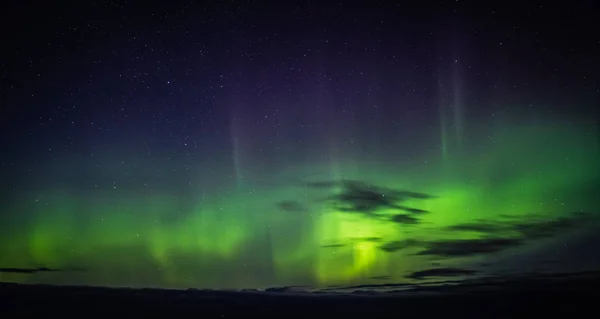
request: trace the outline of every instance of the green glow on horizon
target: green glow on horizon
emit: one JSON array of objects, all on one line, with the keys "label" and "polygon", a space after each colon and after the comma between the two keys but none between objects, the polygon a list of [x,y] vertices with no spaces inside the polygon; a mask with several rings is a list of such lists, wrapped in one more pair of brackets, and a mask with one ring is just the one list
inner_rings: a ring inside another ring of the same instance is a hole
[{"label": "green glow on horizon", "polygon": [[[472,234],[439,233],[440,228],[482,218],[497,219],[506,214],[519,215],[526,219],[533,213],[543,212],[550,217],[574,211],[599,209],[596,200],[564,192],[569,188],[588,183],[598,178],[597,137],[566,129],[524,127],[498,132],[483,149],[462,156],[448,173],[438,163],[429,168],[409,167],[401,171],[397,167],[349,165],[335,161],[333,175],[359,180],[367,180],[380,186],[421,191],[437,195],[434,199],[409,201],[407,205],[433,212],[424,216],[420,225],[402,225],[337,211],[319,201],[326,195],[294,185],[223,194],[199,201],[193,209],[174,221],[162,221],[175,210],[179,201],[170,193],[138,194],[100,193],[84,198],[65,190],[54,190],[28,195],[20,201],[20,210],[28,212],[18,223],[18,229],[6,235],[0,234],[0,267],[83,267],[88,272],[31,276],[0,273],[0,280],[21,281],[64,281],[76,283],[111,285],[144,285],[170,287],[217,287],[224,288],[295,284],[330,285],[360,282],[374,276],[387,275],[395,281],[428,262],[425,258],[406,252],[389,253],[378,248],[382,243],[368,238],[383,238],[385,242],[415,238],[472,238]],[[310,203],[310,212],[282,212],[275,204],[285,200],[297,200]],[[383,176],[375,181],[371,176]],[[324,245],[340,245],[332,248]]]}]

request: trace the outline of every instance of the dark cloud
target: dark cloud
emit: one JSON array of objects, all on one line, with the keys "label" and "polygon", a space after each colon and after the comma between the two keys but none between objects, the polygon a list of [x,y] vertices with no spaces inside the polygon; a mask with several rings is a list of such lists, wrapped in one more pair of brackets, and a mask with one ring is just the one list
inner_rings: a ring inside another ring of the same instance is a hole
[{"label": "dark cloud", "polygon": [[399,209],[405,211],[409,213],[416,214],[424,214],[429,213],[429,211],[420,209],[407,207],[403,206],[395,206]]},{"label": "dark cloud", "polygon": [[477,274],[475,270],[447,267],[449,268],[437,268],[418,271],[411,273],[407,278],[415,279],[419,280],[424,279],[431,277],[442,277],[465,276]]},{"label": "dark cloud", "polygon": [[390,221],[401,224],[410,225],[419,224],[420,222],[421,221],[417,218],[406,214],[397,214],[390,217]]},{"label": "dark cloud", "polygon": [[571,230],[592,220],[593,215],[586,213],[574,213],[567,216],[554,219],[534,218],[528,221],[519,220],[514,217],[508,220],[496,221],[481,221],[450,226],[448,229],[454,231],[460,231],[477,232],[491,236],[498,236],[501,234],[517,236],[525,240],[531,240],[552,237],[561,233]]},{"label": "dark cloud", "polygon": [[389,252],[394,252],[419,245],[421,243],[418,241],[408,239],[410,240],[394,241],[386,243],[379,247],[381,249],[384,251]]},{"label": "dark cloud", "polygon": [[384,238],[380,237],[355,237],[357,238],[352,238],[352,240],[357,241],[377,242],[383,241],[381,240]]},{"label": "dark cloud", "polygon": [[417,215],[427,213],[429,211],[405,206],[400,204],[410,199],[418,199],[423,200],[435,197],[432,195],[413,191],[399,190],[377,186],[372,184],[360,181],[344,180],[337,184],[341,189],[340,193],[335,195],[331,199],[335,209],[343,212],[356,213],[360,213],[372,216],[377,215],[379,210],[388,209],[402,210],[402,211]]},{"label": "dark cloud", "polygon": [[330,244],[328,245],[323,245],[320,247],[325,248],[341,248],[346,246],[346,244]]},{"label": "dark cloud", "polygon": [[566,231],[569,231],[579,226],[584,226],[587,222],[591,221],[593,216],[591,214],[581,213],[575,213],[569,216],[558,218],[554,220],[546,221],[536,221],[532,222],[518,223],[513,226],[514,230],[520,233],[523,238],[528,239],[537,239],[551,237]]},{"label": "dark cloud", "polygon": [[407,191],[396,191],[395,193],[396,197],[400,200],[415,199],[419,199],[423,200],[436,198],[436,196],[424,193],[419,192]]},{"label": "dark cloud", "polygon": [[374,276],[369,278],[369,279],[374,280],[387,280],[391,279],[391,276],[385,275],[381,275],[383,276]]},{"label": "dark cloud", "polygon": [[84,269],[75,269],[77,268],[69,269],[58,269],[52,268],[40,267],[38,268],[0,268],[0,273],[5,273],[26,274],[32,274],[49,272],[70,271],[80,271]]},{"label": "dark cloud", "polygon": [[328,189],[341,185],[341,182],[329,181],[319,181],[315,182],[308,182],[304,183],[305,186],[309,188],[320,189]]},{"label": "dark cloud", "polygon": [[477,232],[491,234],[495,233],[504,232],[508,230],[506,226],[498,223],[484,222],[475,222],[473,223],[467,223],[463,224],[455,225],[448,227],[449,230],[458,231]]},{"label": "dark cloud", "polygon": [[380,187],[373,184],[361,181],[346,180],[342,182],[342,186],[347,190],[356,191],[371,191],[385,196],[396,202],[401,202],[410,199],[422,199],[420,200],[436,198],[434,196],[426,193],[404,190],[399,190],[391,188],[385,187]]},{"label": "dark cloud", "polygon": [[[569,231],[577,227],[587,225],[592,219],[594,215],[583,213],[575,213],[568,216],[547,220],[537,217],[527,221],[519,220],[515,218],[496,221],[490,221],[484,220],[451,226],[445,229],[453,232],[457,231],[476,232],[481,234],[483,238],[473,239],[426,241],[407,240],[387,242],[378,248],[388,252],[394,252],[411,247],[420,246],[425,248],[416,255],[426,255],[440,258],[463,257],[494,253],[524,244],[530,241],[553,236]],[[417,224],[420,220],[409,214],[397,214],[388,218],[391,222],[403,224]]]},{"label": "dark cloud", "polygon": [[454,257],[471,256],[481,254],[486,254],[498,252],[505,249],[520,245],[524,242],[520,239],[504,238],[492,238],[488,239],[478,239],[456,240],[438,241],[428,242],[425,249],[417,254],[420,255],[429,255],[441,257]]},{"label": "dark cloud", "polygon": [[337,200],[337,206],[341,211],[354,212],[358,212],[370,214],[380,209],[393,207],[395,198],[385,193],[385,190],[366,184],[350,183],[351,184],[346,184],[344,190],[339,194],[335,196],[335,200]]},{"label": "dark cloud", "polygon": [[286,212],[295,213],[303,213],[308,211],[307,207],[300,203],[301,202],[293,201],[282,201],[278,203],[277,204],[278,208]]}]

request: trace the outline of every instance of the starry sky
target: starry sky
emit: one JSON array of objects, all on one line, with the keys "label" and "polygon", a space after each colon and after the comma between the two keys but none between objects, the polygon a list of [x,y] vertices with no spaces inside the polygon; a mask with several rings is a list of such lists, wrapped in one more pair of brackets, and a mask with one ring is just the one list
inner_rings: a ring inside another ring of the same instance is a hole
[{"label": "starry sky", "polygon": [[404,5],[381,1],[357,2],[300,1],[168,1],[161,4],[95,0],[91,1],[11,1],[2,4],[0,66],[0,281],[111,286],[185,288],[254,288],[299,285],[318,287],[372,283],[420,282],[450,277],[456,279],[493,274],[600,270],[600,257],[596,249],[600,186],[600,132],[598,108],[600,39],[594,29],[591,0],[558,7],[536,1],[514,7],[505,4],[474,8],[464,1],[443,1]]}]

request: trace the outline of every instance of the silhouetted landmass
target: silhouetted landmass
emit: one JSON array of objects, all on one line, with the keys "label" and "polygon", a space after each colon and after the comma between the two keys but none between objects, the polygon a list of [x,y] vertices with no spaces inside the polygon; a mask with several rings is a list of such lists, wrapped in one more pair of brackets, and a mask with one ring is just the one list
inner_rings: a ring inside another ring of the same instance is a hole
[{"label": "silhouetted landmass", "polygon": [[[360,290],[369,289],[373,289],[376,291],[381,288],[386,288],[384,289],[393,288],[412,288],[417,287],[417,284],[409,283],[383,283],[381,284],[367,284],[347,286],[343,286],[333,287],[321,289],[321,291],[327,292],[331,292],[333,291],[337,292],[344,291],[344,292]],[[389,278],[389,276],[380,276],[385,277]]]},{"label": "silhouetted landmass", "polygon": [[267,292],[281,293],[288,292],[293,292],[302,291],[302,290],[307,287],[299,286],[286,286],[282,287],[274,287],[265,289],[264,291]]},{"label": "silhouetted landmass", "polygon": [[583,317],[595,312],[596,306],[597,288],[600,283],[600,273],[546,275],[532,274],[526,276],[498,277],[457,282],[442,282],[434,286],[414,285],[409,289],[380,293],[368,287],[354,287],[353,293],[338,293],[322,291],[299,293],[288,287],[272,290],[268,292],[246,291],[176,290],[146,289],[122,289],[91,287],[71,287],[42,285],[0,284],[0,318],[27,317],[76,316],[163,317],[242,318],[290,318],[323,318],[327,317],[354,318],[437,318],[444,316],[471,318],[558,317]]}]

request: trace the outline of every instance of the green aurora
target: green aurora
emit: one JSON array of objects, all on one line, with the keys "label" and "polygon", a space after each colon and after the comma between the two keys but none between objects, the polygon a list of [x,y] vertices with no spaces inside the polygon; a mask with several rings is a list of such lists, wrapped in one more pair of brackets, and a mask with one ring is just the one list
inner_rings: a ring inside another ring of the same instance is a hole
[{"label": "green aurora", "polygon": [[[490,235],[472,231],[448,230],[453,226],[484,220],[498,224],[510,217],[523,221],[538,220],[548,222],[575,212],[597,212],[600,206],[594,193],[599,181],[600,146],[596,126],[549,123],[491,127],[466,140],[462,150],[444,148],[444,157],[439,146],[408,162],[389,160],[350,160],[339,157],[331,160],[290,164],[287,170],[272,172],[268,183],[252,185],[242,183],[230,188],[216,188],[211,192],[194,194],[192,204],[183,206],[176,191],[101,189],[81,193],[66,186],[18,193],[4,201],[3,209],[11,212],[0,216],[0,267],[45,267],[75,270],[39,273],[34,275],[0,273],[0,281],[60,283],[93,285],[222,288],[265,287],[276,285],[300,285],[323,286],[358,284],[383,275],[391,282],[406,281],[406,274],[429,267],[434,262],[430,256],[418,253],[424,248],[407,245],[407,249],[385,250],[395,244],[440,240],[480,239]],[[359,181],[385,189],[425,193],[432,196],[406,198],[400,204],[380,205],[372,212],[358,212],[335,205],[335,200],[342,190],[340,180]],[[441,262],[448,266],[466,267],[493,259],[492,256],[445,257]],[[392,219],[398,212],[397,205],[422,210],[414,211],[418,218]],[[521,245],[510,249],[526,251],[530,245]],[[179,218],[169,218],[174,211],[180,211]]]}]

